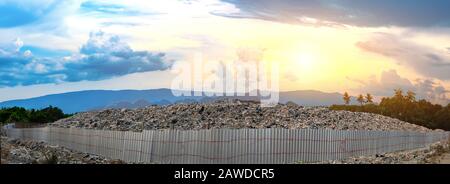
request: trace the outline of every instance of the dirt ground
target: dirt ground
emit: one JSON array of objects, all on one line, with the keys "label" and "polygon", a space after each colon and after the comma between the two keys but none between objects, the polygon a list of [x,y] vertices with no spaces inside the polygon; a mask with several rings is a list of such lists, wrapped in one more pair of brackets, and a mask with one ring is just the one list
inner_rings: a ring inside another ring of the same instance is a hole
[{"label": "dirt ground", "polygon": [[438,163],[441,164],[450,164],[450,153],[447,153],[443,155],[442,156]]},{"label": "dirt ground", "polygon": [[72,150],[59,146],[49,145],[43,142],[26,140],[9,139],[2,136],[1,139],[1,145],[0,149],[1,155],[0,164],[121,164],[126,163],[120,160],[106,158],[102,156],[92,154],[84,153]]}]

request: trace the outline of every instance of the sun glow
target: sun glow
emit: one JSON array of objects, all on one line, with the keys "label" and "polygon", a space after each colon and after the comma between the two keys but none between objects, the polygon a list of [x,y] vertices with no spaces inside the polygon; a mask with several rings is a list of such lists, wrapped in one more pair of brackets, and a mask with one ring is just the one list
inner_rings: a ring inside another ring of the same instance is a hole
[{"label": "sun glow", "polygon": [[316,58],[314,54],[306,52],[300,52],[297,57],[295,61],[298,69],[303,71],[304,70],[310,70],[314,68],[314,65],[316,61]]},{"label": "sun glow", "polygon": [[289,52],[290,57],[289,58],[291,64],[290,64],[289,68],[296,70],[295,75],[298,77],[310,77],[315,75],[320,68],[320,66],[322,63],[319,50],[309,45],[310,46],[305,46],[297,47]]}]

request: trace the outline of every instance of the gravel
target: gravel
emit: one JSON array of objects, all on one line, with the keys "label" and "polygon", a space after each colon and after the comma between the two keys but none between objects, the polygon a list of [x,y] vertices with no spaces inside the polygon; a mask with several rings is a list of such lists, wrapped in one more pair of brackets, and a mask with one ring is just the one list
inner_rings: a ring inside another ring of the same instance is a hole
[{"label": "gravel", "polygon": [[352,157],[341,160],[332,160],[323,162],[319,162],[319,164],[433,164],[440,163],[439,156],[445,153],[450,153],[450,143],[447,141],[441,141],[443,142],[438,142],[431,145],[425,148],[413,150],[397,152],[365,156]]},{"label": "gravel", "polygon": [[323,128],[341,130],[355,130],[408,131],[426,132],[431,130],[423,127],[392,118],[380,115],[368,113],[330,110],[326,107],[303,107],[292,103],[286,104],[279,104],[274,107],[261,107],[259,103],[250,101],[230,100],[222,100],[214,102],[198,104],[176,104],[164,106],[153,106],[137,109],[111,109],[79,113],[71,117],[57,121],[49,125],[50,126],[69,128],[72,127],[94,129],[130,131],[136,131],[162,129],[170,129],[189,130],[208,129],[227,128],[231,129],[248,128],[276,128],[299,129],[309,128],[314,129]]},{"label": "gravel", "polygon": [[1,164],[121,164],[126,163],[120,160],[113,159],[109,159],[102,156],[91,154],[74,151],[63,147],[57,146],[51,146],[46,143],[37,141],[25,140],[11,139],[1,136]]}]

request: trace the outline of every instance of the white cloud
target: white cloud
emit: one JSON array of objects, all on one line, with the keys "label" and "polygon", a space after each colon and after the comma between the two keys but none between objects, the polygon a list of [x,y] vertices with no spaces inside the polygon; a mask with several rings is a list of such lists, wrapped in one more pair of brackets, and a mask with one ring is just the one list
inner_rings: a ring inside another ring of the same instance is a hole
[{"label": "white cloud", "polygon": [[24,43],[18,38],[14,43],[17,49],[13,52],[4,51],[0,56],[0,76],[3,80],[0,80],[0,87],[54,83],[58,83],[64,80],[67,82],[74,82],[86,80],[90,81],[103,80],[128,74],[168,69],[171,65],[171,61],[166,60],[164,53],[154,53],[147,51],[135,51],[125,42],[115,35],[108,35],[102,32],[95,32],[90,34],[90,39],[81,48],[79,53],[75,53],[73,57],[31,57],[31,51],[28,50],[23,53],[18,52]]},{"label": "white cloud", "polygon": [[29,50],[27,50],[23,53],[24,57],[31,57],[32,56],[32,52]]},{"label": "white cloud", "polygon": [[15,48],[16,47],[15,51],[18,52],[23,45],[23,41],[19,38],[15,38],[17,39],[14,41]]},{"label": "white cloud", "polygon": [[450,55],[444,51],[425,46],[409,41],[405,38],[400,36],[386,33],[376,33],[369,40],[358,42],[356,46],[366,51],[383,55],[392,58],[400,65],[405,66],[427,77],[437,78],[443,80],[450,80]]},{"label": "white cloud", "polygon": [[379,79],[375,76],[370,77],[369,79],[363,80],[359,80],[348,78],[349,80],[359,84],[360,87],[357,88],[353,91],[358,91],[362,93],[371,93],[377,96],[392,96],[395,89],[401,89],[406,92],[406,91],[410,90],[416,93],[418,99],[425,99],[433,103],[447,105],[450,101],[447,95],[450,91],[446,90],[440,83],[435,82],[431,79],[418,79],[414,82],[402,77],[398,74],[396,70],[390,70],[382,72]]}]

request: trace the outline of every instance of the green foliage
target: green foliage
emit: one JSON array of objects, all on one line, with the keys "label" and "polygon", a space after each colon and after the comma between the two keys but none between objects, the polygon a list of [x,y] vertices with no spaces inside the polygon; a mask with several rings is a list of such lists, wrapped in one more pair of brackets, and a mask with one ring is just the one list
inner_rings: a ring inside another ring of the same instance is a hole
[{"label": "green foliage", "polygon": [[345,110],[355,112],[367,112],[379,114],[395,118],[415,124],[429,128],[436,129],[441,129],[450,131],[450,104],[445,107],[440,106],[442,105],[433,104],[425,100],[416,101],[415,94],[414,92],[408,91],[406,96],[403,95],[403,91],[400,89],[396,89],[393,97],[384,97],[378,105],[371,103],[363,105],[361,94],[358,98],[362,105],[334,105],[330,106],[330,110]]},{"label": "green foliage", "polygon": [[349,104],[351,99],[348,93],[346,91],[343,96],[343,99],[346,105],[348,105]]},{"label": "green foliage", "polygon": [[450,118],[450,104],[447,105],[447,106],[443,108],[435,114],[434,113],[434,117],[433,126],[435,127],[440,126],[445,130],[450,130],[450,122],[449,124]]},{"label": "green foliage", "polygon": [[362,106],[364,102],[365,102],[364,97],[361,93],[357,98],[357,100]]},{"label": "green foliage", "polygon": [[32,110],[27,110],[24,108],[20,107],[4,108],[0,109],[0,122],[3,123],[44,123],[53,122],[60,119],[70,116],[71,115],[64,114],[62,110],[56,107],[49,106],[49,107],[40,110],[30,109]]},{"label": "green foliage", "polygon": [[373,103],[373,96],[371,94],[367,93],[365,97],[366,98],[366,102],[369,103]]}]

